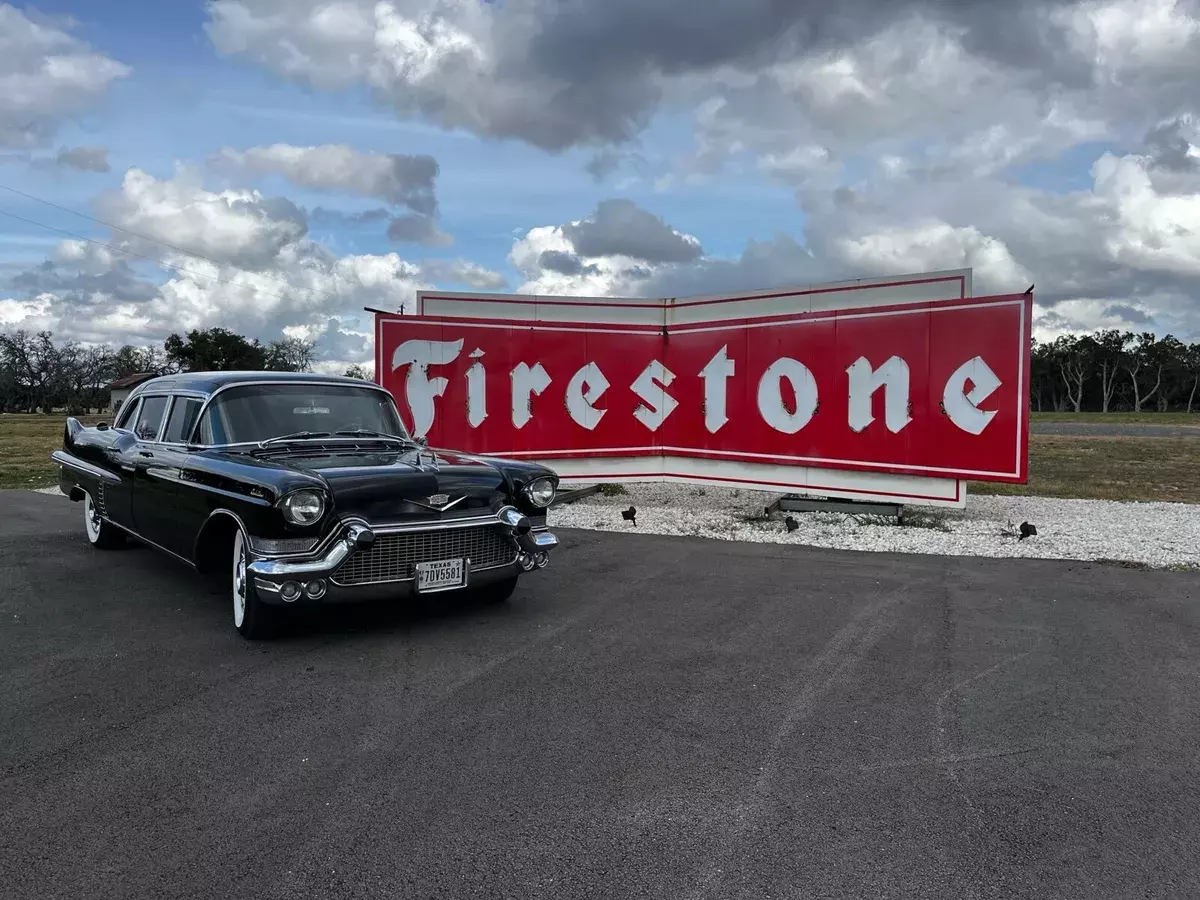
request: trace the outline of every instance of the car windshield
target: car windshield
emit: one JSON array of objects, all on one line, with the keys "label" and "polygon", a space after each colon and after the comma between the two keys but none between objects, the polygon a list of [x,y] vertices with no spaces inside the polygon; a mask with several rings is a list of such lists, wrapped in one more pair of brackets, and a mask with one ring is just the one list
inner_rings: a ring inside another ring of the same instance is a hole
[{"label": "car windshield", "polygon": [[407,437],[390,396],[378,390],[347,385],[318,385],[278,384],[235,387],[222,392],[213,401],[199,424],[199,439],[202,444],[226,444],[259,442],[296,434],[300,440],[305,433],[329,435],[339,432],[353,432],[360,437],[374,434]]}]

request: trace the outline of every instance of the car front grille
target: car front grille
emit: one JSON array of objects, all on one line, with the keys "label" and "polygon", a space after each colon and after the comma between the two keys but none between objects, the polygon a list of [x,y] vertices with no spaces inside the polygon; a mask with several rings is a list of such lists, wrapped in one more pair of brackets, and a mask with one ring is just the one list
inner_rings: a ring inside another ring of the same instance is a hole
[{"label": "car front grille", "polygon": [[416,563],[462,558],[470,559],[470,570],[475,571],[511,564],[516,558],[518,551],[512,539],[496,526],[485,525],[476,527],[395,534],[379,534],[371,550],[354,552],[332,575],[332,580],[339,585],[358,585],[414,579]]}]

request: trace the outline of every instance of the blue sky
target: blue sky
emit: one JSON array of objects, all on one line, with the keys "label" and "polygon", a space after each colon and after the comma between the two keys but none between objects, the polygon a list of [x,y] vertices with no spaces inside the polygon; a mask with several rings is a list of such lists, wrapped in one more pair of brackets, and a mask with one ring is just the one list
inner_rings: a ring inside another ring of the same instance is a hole
[{"label": "blue sky", "polygon": [[[112,186],[124,169],[134,165],[165,179],[179,162],[197,164],[226,145],[237,148],[281,142],[298,145],[347,143],[362,151],[433,155],[441,167],[438,188],[443,228],[456,238],[453,247],[422,251],[423,256],[470,259],[519,280],[506,261],[515,234],[537,224],[561,223],[583,216],[601,200],[616,195],[629,198],[700,239],[709,253],[738,255],[748,239],[771,239],[778,231],[801,236],[804,218],[790,191],[754,173],[706,185],[657,191],[649,180],[635,180],[616,192],[611,182],[599,183],[584,169],[592,154],[578,149],[552,155],[515,140],[481,140],[467,132],[397,118],[359,89],[325,94],[288,83],[264,71],[219,56],[205,36],[203,3],[118,0],[104,3],[101,17],[94,2],[38,2],[42,14],[73,16],[80,24],[72,33],[134,69],[131,77],[115,85],[106,101],[83,120],[63,126],[57,143],[66,146],[100,143],[109,147],[113,173],[29,173],[0,168],[0,180],[38,196],[87,213],[93,195]],[[313,234],[344,253],[383,253],[393,248],[379,226],[313,226]],[[638,141],[661,158],[688,153],[691,124],[684,118],[663,116]],[[12,195],[0,197],[0,207],[65,230],[100,239],[106,229]],[[299,190],[278,177],[255,182],[264,192],[284,194],[303,207],[333,207],[351,212],[377,206],[368,200],[340,200],[324,192]],[[34,242],[50,240],[35,227],[9,222],[1,227]]]}]

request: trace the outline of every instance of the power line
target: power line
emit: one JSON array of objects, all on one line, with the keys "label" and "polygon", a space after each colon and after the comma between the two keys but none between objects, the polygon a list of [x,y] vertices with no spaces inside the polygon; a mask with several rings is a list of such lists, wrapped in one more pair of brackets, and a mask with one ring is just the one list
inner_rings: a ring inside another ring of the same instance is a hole
[{"label": "power line", "polygon": [[[236,282],[226,280],[217,276],[201,273],[123,248],[23,217],[0,207],[0,214],[34,226],[42,228],[116,252],[130,255],[147,261],[159,266],[195,277],[208,279],[219,284],[238,286]],[[265,290],[260,287],[250,286],[260,292],[284,300],[289,299],[286,295]],[[230,267],[250,274],[256,274],[235,266]],[[305,290],[287,282],[281,282],[297,289]],[[208,259],[218,266],[222,264]],[[325,292],[329,296],[334,296]]]},{"label": "power line", "polygon": [[[114,224],[3,184],[0,184],[1,189],[30,200],[37,202],[143,240],[166,247],[179,253],[205,261],[218,266],[224,266],[235,269],[249,275],[274,281],[296,290],[301,290],[324,295],[332,299],[337,299],[335,295],[329,292],[314,288],[297,286],[284,279],[251,271],[231,263],[223,262],[183,248],[170,243]],[[121,251],[184,272],[188,271],[130,251]],[[22,218],[22,221],[65,234],[70,233]],[[90,239],[76,236],[82,240],[86,240],[114,249],[120,249]],[[15,214],[4,212],[14,218],[21,218]],[[283,295],[271,294],[278,297]]]}]

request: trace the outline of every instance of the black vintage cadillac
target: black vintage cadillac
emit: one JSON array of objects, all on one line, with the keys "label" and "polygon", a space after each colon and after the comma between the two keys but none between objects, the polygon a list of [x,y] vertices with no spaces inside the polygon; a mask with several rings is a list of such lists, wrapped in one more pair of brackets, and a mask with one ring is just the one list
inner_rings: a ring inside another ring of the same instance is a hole
[{"label": "black vintage cadillac", "polygon": [[228,578],[235,626],[246,638],[265,638],[288,606],[471,589],[499,602],[511,596],[520,575],[545,567],[558,540],[546,527],[546,513],[559,487],[556,473],[540,465],[429,448],[405,430],[390,394],[377,385],[349,378],[262,372],[209,372],[160,377],[145,382],[128,397],[114,423],[86,427],[68,418],[62,450],[54,452],[63,492],[83,506],[86,537],[96,548],[111,549],[131,536],[204,571]]}]

